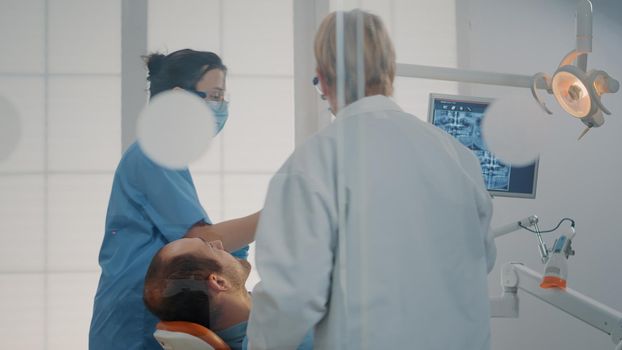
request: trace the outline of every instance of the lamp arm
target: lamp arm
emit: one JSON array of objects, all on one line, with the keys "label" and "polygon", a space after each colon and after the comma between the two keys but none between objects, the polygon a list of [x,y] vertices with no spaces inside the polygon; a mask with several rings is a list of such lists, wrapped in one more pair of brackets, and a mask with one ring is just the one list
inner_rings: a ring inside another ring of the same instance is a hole
[{"label": "lamp arm", "polygon": [[589,73],[589,83],[593,85],[594,89],[592,93],[592,99],[601,111],[609,116],[611,113],[602,103],[601,99],[601,95],[605,93],[616,93],[619,89],[619,82],[615,79],[608,75],[605,71],[599,70],[591,70]]},{"label": "lamp arm", "polygon": [[577,5],[576,18],[577,29],[576,42],[576,51],[585,54],[577,57],[576,66],[583,71],[587,71],[587,53],[592,53],[592,3],[588,0],[580,0]]},{"label": "lamp arm", "polygon": [[[622,345],[622,312],[609,307],[570,288],[540,288],[541,275],[519,263],[510,262],[505,264],[502,269],[501,282],[504,292],[502,298],[491,298],[491,317],[518,317],[518,300],[514,300],[511,294],[516,294],[518,289],[541,300],[611,336],[613,342],[617,345],[616,350]],[[502,314],[504,310],[509,312]]]},{"label": "lamp arm", "polygon": [[536,89],[539,81],[543,80],[547,87],[547,92],[552,93],[552,90],[550,90],[551,80],[549,76],[546,73],[540,72],[535,74],[532,78],[532,82],[531,91],[532,95],[537,102],[540,106],[547,114],[552,115],[552,113],[545,103],[543,99],[541,99]]},{"label": "lamp arm", "polygon": [[[579,58],[583,56],[587,57],[587,53],[576,50],[573,50],[568,53],[561,61],[558,67],[562,67],[568,65],[572,65],[574,61],[579,59]],[[586,70],[585,69],[581,67],[578,68],[580,68],[584,71]],[[587,61],[584,62],[587,64]]]},{"label": "lamp arm", "polygon": [[[577,24],[576,47],[578,52],[588,53],[592,52],[592,4],[590,0],[580,0],[577,5],[577,10],[576,14],[577,18]],[[582,69],[585,71],[585,68]]]},{"label": "lamp arm", "polygon": [[[407,77],[437,80],[484,84],[527,88],[531,88],[533,76],[472,70],[456,68],[431,66],[401,63],[397,63],[396,68],[396,75]],[[537,89],[547,89],[546,84],[541,80],[537,85]]]},{"label": "lamp arm", "polygon": [[529,227],[533,226],[537,224],[539,220],[536,214],[522,219],[493,229],[492,231],[494,239],[501,236],[518,230],[524,227]]},{"label": "lamp arm", "polygon": [[[400,76],[428,79],[472,83],[531,88],[532,84],[532,77],[523,75],[500,73],[443,67],[442,67],[397,63],[396,74]],[[572,51],[565,57],[560,66],[570,64],[579,56],[592,52],[592,3],[588,0],[581,0],[577,5],[577,38],[576,49]],[[544,82],[538,82],[537,89],[549,89]],[[587,67],[580,67],[585,72]],[[588,60],[584,59],[585,65]],[[564,63],[569,59],[569,63]]]}]

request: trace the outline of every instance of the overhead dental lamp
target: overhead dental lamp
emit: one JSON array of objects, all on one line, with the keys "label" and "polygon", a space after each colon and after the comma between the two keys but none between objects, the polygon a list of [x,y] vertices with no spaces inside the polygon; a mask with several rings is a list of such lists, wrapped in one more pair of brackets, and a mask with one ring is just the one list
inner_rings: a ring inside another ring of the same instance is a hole
[{"label": "overhead dental lamp", "polygon": [[577,9],[577,30],[576,49],[572,51],[563,58],[558,68],[551,77],[545,73],[540,72],[532,76],[527,76],[450,68],[403,64],[397,64],[397,75],[401,76],[474,83],[530,88],[534,97],[539,104],[548,114],[553,114],[538,94],[536,89],[543,89],[554,96],[556,100],[565,111],[585,124],[587,128],[580,134],[579,139],[585,135],[591,128],[603,125],[604,121],[603,113],[608,115],[612,113],[601,103],[601,96],[606,93],[616,93],[619,89],[619,82],[601,70],[587,70],[587,54],[592,51],[592,3],[588,0],[580,0]]},{"label": "overhead dental lamp", "polygon": [[[604,124],[603,112],[610,116],[611,112],[601,103],[601,96],[605,93],[616,93],[619,89],[619,82],[611,77],[606,72],[599,70],[586,71],[587,65],[587,54],[592,51],[592,6],[589,0],[579,2],[577,12],[577,40],[576,49],[567,54],[562,60],[558,68],[551,78],[545,73],[538,73],[534,75],[531,87],[532,94],[540,105],[548,114],[552,114],[536,92],[536,88],[539,81],[543,81],[547,91],[552,94],[563,109],[572,116],[580,119],[588,127],[580,134],[579,139],[593,127],[598,127]],[[576,65],[572,64],[576,61]]]}]

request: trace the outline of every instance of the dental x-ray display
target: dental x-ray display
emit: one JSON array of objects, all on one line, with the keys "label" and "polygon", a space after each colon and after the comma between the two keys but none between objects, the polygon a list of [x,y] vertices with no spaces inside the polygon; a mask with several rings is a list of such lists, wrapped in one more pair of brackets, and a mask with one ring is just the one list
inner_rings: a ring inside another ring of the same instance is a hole
[{"label": "dental x-ray display", "polygon": [[430,94],[428,121],[453,136],[465,146],[473,151],[480,161],[482,172],[487,189],[493,195],[511,197],[535,198],[538,160],[525,166],[514,166],[499,159],[488,149],[482,136],[482,121],[485,116],[485,111],[492,101],[492,99],[462,96]]}]

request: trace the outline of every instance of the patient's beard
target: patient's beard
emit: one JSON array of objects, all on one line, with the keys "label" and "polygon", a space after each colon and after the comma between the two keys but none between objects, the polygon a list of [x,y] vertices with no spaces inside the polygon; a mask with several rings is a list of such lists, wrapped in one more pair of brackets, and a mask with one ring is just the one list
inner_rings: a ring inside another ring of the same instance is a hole
[{"label": "patient's beard", "polygon": [[250,263],[246,260],[238,259],[239,265],[227,266],[223,269],[223,271],[232,284],[234,289],[240,290],[244,290],[246,281],[250,273],[251,267]]},{"label": "patient's beard", "polygon": [[246,275],[246,279],[250,273],[251,269],[252,268],[250,263],[246,260],[240,259],[239,261],[242,266],[243,269]]}]

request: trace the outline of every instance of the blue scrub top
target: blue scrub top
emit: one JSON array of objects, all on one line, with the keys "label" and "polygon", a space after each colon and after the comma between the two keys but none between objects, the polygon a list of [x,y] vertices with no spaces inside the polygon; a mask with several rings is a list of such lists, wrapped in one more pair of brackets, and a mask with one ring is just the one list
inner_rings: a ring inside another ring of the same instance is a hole
[{"label": "blue scrub top", "polygon": [[[200,221],[211,224],[210,220],[200,203],[190,173],[187,169],[181,170],[172,170],[161,167],[147,157],[135,142],[128,149],[123,156],[115,173],[106,220],[105,233],[99,257],[99,263],[102,271],[95,299],[89,337],[89,350],[138,349],[162,350],[153,336],[157,320],[145,307],[142,299],[145,274],[152,258],[159,249],[169,242],[182,238],[193,225]],[[248,246],[232,254],[237,257],[246,259],[248,254]]]}]

